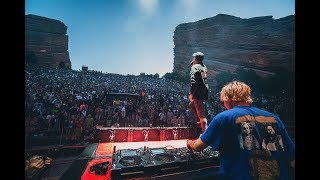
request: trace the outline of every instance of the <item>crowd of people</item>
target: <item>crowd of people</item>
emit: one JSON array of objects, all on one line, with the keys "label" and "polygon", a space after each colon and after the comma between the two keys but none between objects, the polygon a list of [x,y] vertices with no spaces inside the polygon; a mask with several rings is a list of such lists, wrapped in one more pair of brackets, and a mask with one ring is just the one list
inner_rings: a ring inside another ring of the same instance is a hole
[{"label": "crowd of people", "polygon": [[[29,142],[32,137],[46,136],[50,137],[60,137],[59,142],[54,143],[72,144],[83,143],[89,143],[93,141],[93,136],[97,125],[108,127],[166,127],[177,126],[198,127],[197,119],[190,109],[188,96],[190,85],[191,84],[170,79],[150,77],[141,75],[137,76],[133,75],[122,75],[88,70],[87,71],[30,66],[26,66],[25,71],[25,122],[26,144],[31,145]],[[269,110],[269,107],[276,114],[282,113],[290,104],[293,100],[283,99],[286,97],[268,97],[265,95],[253,95],[255,105]],[[216,114],[225,110],[225,108],[219,100],[219,94],[209,90],[209,97],[204,106],[207,117],[208,124]],[[107,98],[109,93],[128,93],[137,94],[138,98],[125,101],[116,102]]]}]

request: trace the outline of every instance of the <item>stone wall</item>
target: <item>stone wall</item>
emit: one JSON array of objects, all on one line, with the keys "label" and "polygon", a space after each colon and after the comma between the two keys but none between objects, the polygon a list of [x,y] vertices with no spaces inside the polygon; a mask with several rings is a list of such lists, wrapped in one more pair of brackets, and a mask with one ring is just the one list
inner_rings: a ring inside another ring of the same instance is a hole
[{"label": "stone wall", "polygon": [[67,68],[71,68],[71,62],[69,56],[68,47],[68,43],[67,26],[62,22],[58,20],[48,18],[35,15],[26,15],[25,18],[25,62],[29,64],[36,64],[41,66],[54,67],[63,66]]},{"label": "stone wall", "polygon": [[173,72],[183,75],[189,72],[188,65],[192,58],[192,54],[197,51],[202,51],[205,55],[204,63],[208,66],[209,72],[209,78],[213,78],[218,73],[222,71],[228,71],[233,72],[237,67],[250,68],[256,71],[259,76],[266,76],[274,74],[278,70],[282,68],[294,71],[295,65],[295,16],[293,15],[278,19],[274,19],[270,16],[257,17],[246,19],[228,15],[219,14],[216,16],[190,23],[179,24],[174,31],[174,65]]}]

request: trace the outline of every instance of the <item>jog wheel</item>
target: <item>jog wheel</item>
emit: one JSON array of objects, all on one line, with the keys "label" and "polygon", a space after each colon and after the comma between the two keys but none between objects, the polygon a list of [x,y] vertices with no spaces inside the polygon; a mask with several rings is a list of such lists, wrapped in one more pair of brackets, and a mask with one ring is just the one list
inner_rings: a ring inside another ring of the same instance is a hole
[{"label": "jog wheel", "polygon": [[119,163],[125,166],[136,166],[141,164],[142,162],[142,161],[141,157],[137,156],[124,156],[126,157],[122,157],[119,161]]}]

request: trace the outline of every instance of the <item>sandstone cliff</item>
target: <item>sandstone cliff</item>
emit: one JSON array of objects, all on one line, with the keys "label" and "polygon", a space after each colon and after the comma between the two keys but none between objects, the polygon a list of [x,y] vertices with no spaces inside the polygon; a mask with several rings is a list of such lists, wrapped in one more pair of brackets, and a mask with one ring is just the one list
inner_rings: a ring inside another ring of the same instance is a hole
[{"label": "sandstone cliff", "polygon": [[277,69],[283,68],[294,71],[295,65],[295,16],[293,15],[278,19],[274,19],[270,16],[257,17],[246,19],[228,15],[219,14],[216,16],[190,23],[179,24],[174,31],[174,69],[172,71],[184,76],[191,69],[187,67],[192,58],[192,53],[199,51],[203,52],[205,55],[204,63],[208,66],[209,72],[209,77],[213,77],[218,73],[222,71],[228,71],[232,72],[239,66],[246,68],[253,68],[259,76],[267,76],[275,73]]},{"label": "sandstone cliff", "polygon": [[58,20],[48,18],[35,15],[26,15],[25,18],[25,62],[29,64],[36,64],[41,66],[54,67],[62,67],[71,68],[71,62],[69,56],[68,47],[68,43],[67,26],[62,22]]}]

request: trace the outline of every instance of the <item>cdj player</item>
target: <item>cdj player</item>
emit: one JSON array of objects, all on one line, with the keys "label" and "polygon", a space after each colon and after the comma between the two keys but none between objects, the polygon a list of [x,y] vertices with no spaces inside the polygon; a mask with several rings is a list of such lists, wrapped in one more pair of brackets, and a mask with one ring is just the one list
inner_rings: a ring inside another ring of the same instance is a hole
[{"label": "cdj player", "polygon": [[112,164],[113,169],[124,168],[135,167],[144,166],[146,161],[141,158],[143,158],[145,153],[143,150],[144,149],[124,149],[122,150],[117,150],[117,152],[113,155],[112,159],[113,165]]}]

